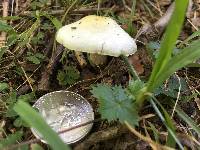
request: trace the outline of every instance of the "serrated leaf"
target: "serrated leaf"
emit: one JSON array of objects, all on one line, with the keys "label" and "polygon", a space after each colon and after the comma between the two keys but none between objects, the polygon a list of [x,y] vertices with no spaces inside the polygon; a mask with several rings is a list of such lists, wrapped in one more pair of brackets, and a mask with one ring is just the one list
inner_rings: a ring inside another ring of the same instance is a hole
[{"label": "serrated leaf", "polygon": [[66,76],[65,72],[60,70],[59,69],[57,76],[57,80],[58,80],[60,85],[67,85],[67,81],[65,80]]},{"label": "serrated leaf", "polygon": [[129,82],[128,89],[131,93],[132,94],[135,96],[137,96],[137,95],[139,92],[144,86],[144,82],[140,80],[134,80],[136,81],[132,80]]},{"label": "serrated leaf", "polygon": [[46,58],[45,57],[42,53],[37,53],[36,52],[35,57],[42,59]]},{"label": "serrated leaf", "polygon": [[66,73],[69,78],[76,80],[80,77],[80,73],[79,72],[75,67],[72,66],[68,66],[64,68]]},{"label": "serrated leaf", "polygon": [[91,92],[93,95],[93,96],[97,98],[100,104],[99,112],[101,113],[103,119],[104,118],[110,121],[119,119],[119,120],[122,124],[124,121],[128,121],[130,124],[134,125],[138,125],[138,121],[139,117],[137,113],[137,108],[133,106],[133,101],[127,94],[124,89],[120,86],[110,87],[106,85],[104,85],[100,84],[95,87],[92,88]]},{"label": "serrated leaf", "polygon": [[71,66],[66,66],[65,65],[64,70],[65,71],[59,70],[57,76],[57,80],[58,80],[60,85],[65,85],[70,84],[68,85],[75,83],[80,76],[80,73],[75,67]]},{"label": "serrated leaf", "polygon": [[29,52],[27,52],[28,57],[27,55],[26,59],[35,64],[40,64],[42,60],[43,58],[44,60],[45,56],[43,54],[39,53],[34,54]]}]

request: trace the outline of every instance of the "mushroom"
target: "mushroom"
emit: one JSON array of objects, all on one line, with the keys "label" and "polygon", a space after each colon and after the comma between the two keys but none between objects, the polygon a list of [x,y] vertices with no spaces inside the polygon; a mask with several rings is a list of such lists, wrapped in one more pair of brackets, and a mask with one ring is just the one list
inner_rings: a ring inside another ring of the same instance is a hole
[{"label": "mushroom", "polygon": [[[59,29],[56,35],[56,40],[65,47],[71,50],[82,52],[92,53],[93,54],[106,55],[110,56],[119,57],[120,55],[125,56],[128,56],[133,54],[136,52],[137,48],[136,44],[134,39],[127,34],[114,20],[108,17],[105,17],[93,15],[89,15],[75,22],[65,26]],[[127,62],[127,59],[124,57],[122,58],[125,58]]]}]

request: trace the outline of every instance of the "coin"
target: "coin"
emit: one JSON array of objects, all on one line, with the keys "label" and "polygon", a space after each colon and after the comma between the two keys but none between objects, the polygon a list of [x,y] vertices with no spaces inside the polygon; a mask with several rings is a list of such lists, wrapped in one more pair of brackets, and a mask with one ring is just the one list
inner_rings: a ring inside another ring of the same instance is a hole
[{"label": "coin", "polygon": [[[66,91],[62,90],[63,91],[57,91],[49,93],[45,95],[44,95],[37,100],[33,106],[35,108],[36,108],[47,123],[54,131],[59,132],[87,122],[94,120],[94,113],[92,107],[86,99],[80,95],[76,93],[70,91]],[[76,142],[83,138],[91,129],[93,124],[92,123],[71,130],[60,134],[59,135],[63,141],[67,144],[75,143]],[[46,143],[46,141],[42,139],[42,138],[41,134],[36,131],[35,129],[31,128],[33,134],[43,142]]]}]

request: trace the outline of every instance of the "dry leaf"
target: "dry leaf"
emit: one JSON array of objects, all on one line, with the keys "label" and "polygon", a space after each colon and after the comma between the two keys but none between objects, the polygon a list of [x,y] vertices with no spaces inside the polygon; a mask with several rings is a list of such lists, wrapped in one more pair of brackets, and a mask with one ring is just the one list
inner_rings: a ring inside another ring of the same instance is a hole
[{"label": "dry leaf", "polygon": [[141,60],[140,60],[138,55],[135,54],[129,57],[129,61],[134,67],[136,71],[139,75],[144,73],[144,68],[142,64],[141,65]]}]

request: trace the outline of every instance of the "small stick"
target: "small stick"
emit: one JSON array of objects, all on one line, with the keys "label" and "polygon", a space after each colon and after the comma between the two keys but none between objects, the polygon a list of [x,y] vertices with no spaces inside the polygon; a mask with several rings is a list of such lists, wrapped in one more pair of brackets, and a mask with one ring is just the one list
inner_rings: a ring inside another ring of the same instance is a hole
[{"label": "small stick", "polygon": [[[98,8],[100,9],[96,8],[89,8],[79,9],[71,10],[70,12],[71,16],[73,14],[83,14],[95,12],[100,11],[105,11],[109,10],[116,11],[122,11],[125,9],[123,8],[119,8],[113,7],[115,8]],[[49,11],[44,11],[44,13],[48,13],[50,15],[59,15],[64,13],[66,11],[64,10],[55,10],[48,12]],[[34,12],[32,11],[25,11],[20,15],[23,16],[29,16]]]}]

